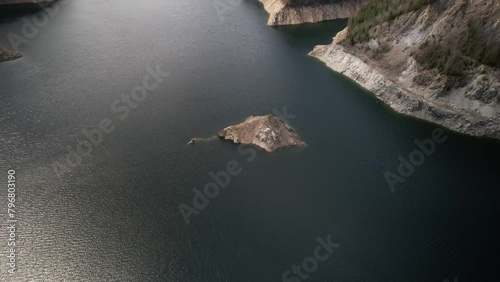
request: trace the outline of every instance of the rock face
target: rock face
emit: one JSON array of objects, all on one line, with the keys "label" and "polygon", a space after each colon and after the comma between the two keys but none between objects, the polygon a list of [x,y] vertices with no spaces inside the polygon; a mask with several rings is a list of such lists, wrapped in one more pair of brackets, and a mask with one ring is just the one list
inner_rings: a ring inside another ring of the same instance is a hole
[{"label": "rock face", "polygon": [[290,25],[306,23],[314,23],[329,20],[348,18],[354,15],[361,6],[367,0],[346,0],[336,3],[319,5],[301,6],[287,6],[280,0],[258,0],[263,4],[265,9],[270,15],[267,24],[272,26],[281,25]]},{"label": "rock face", "polygon": [[224,128],[218,134],[219,137],[226,140],[231,140],[235,143],[252,144],[260,147],[268,152],[272,152],[281,147],[305,145],[299,138],[292,128],[276,116],[270,115],[264,116],[252,116],[248,118],[242,123]]},{"label": "rock face", "polygon": [[22,55],[8,50],[0,46],[0,62],[8,61],[17,59],[22,57]]},{"label": "rock face", "polygon": [[[458,132],[476,136],[482,136],[500,139],[500,69],[476,62],[464,67],[462,76],[449,75],[419,64],[415,56],[435,38],[446,40],[447,36],[465,34],[467,30],[467,19],[477,19],[483,23],[483,33],[490,29],[493,36],[498,36],[500,27],[500,5],[492,0],[481,0],[461,1],[441,0],[430,6],[401,16],[390,22],[379,25],[370,30],[370,40],[365,43],[357,43],[353,45],[345,40],[348,30],[340,31],[330,45],[316,46],[310,54],[322,61],[330,68],[349,77],[372,92],[379,98],[398,112],[436,123]],[[451,51],[453,55],[459,51]]]}]

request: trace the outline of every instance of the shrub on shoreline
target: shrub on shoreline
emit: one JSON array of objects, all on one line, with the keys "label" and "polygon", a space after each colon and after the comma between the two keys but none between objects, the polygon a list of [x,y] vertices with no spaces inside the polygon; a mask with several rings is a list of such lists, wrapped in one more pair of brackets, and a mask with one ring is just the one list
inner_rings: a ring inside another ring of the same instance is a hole
[{"label": "shrub on shoreline", "polygon": [[370,39],[369,34],[370,29],[382,23],[393,20],[403,14],[420,9],[421,8],[435,2],[435,0],[416,0],[412,1],[400,0],[370,0],[362,7],[357,15],[349,20],[347,39],[352,44],[365,42]]}]

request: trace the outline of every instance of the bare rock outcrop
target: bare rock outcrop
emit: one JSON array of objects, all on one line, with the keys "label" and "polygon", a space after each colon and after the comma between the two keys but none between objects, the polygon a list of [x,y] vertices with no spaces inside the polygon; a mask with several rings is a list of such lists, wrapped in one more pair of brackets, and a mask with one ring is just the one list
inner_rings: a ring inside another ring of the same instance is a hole
[{"label": "bare rock outcrop", "polygon": [[265,9],[270,15],[267,24],[271,26],[284,25],[290,25],[306,23],[314,23],[329,20],[348,18],[354,15],[366,0],[344,0],[337,3],[297,6],[287,6],[280,0],[258,0],[263,4]]},{"label": "bare rock outcrop", "polygon": [[17,59],[22,57],[22,55],[18,53],[13,52],[6,49],[1,46],[0,47],[0,63],[5,61],[9,61]]},{"label": "bare rock outcrop", "polygon": [[244,122],[237,125],[233,125],[225,128],[218,133],[219,137],[226,140],[232,140],[234,143],[251,144],[255,145],[269,152],[272,152],[279,148],[290,146],[300,146],[306,144],[302,141],[301,141],[293,129],[283,121],[277,117],[272,115],[268,115],[264,116],[252,116],[246,119]]}]

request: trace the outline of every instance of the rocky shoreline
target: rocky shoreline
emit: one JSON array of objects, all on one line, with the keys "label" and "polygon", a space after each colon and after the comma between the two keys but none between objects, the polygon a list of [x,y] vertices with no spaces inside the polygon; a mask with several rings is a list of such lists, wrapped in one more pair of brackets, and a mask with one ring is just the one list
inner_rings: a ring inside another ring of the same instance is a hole
[{"label": "rocky shoreline", "polygon": [[354,15],[366,0],[344,1],[332,4],[317,5],[309,6],[301,6],[293,7],[287,6],[280,0],[259,0],[263,5],[265,9],[269,14],[269,18],[267,24],[271,26],[286,25],[292,25],[306,23],[314,23],[329,20],[348,18]]},{"label": "rocky shoreline", "polygon": [[[422,53],[422,46],[446,38],[448,35],[466,34],[471,21],[481,19],[483,23],[483,31],[493,34],[493,38],[497,37],[499,7],[492,1],[486,0],[480,5],[462,1],[440,0],[438,4],[401,15],[387,22],[379,24],[369,30],[370,40],[362,44],[345,41],[348,32],[347,28],[336,35],[332,44],[315,47],[309,54],[323,62],[331,69],[345,75],[371,92],[397,112],[443,126],[457,132],[469,135],[500,139],[500,69],[479,63],[469,64],[467,68],[456,66],[461,76],[446,74],[436,68],[426,68],[418,62],[415,54]],[[368,0],[344,1],[333,4],[291,7],[286,5],[280,0],[259,0],[270,15],[268,22],[270,26],[320,22],[320,21],[355,17]],[[468,19],[469,25],[465,23],[464,15]],[[454,63],[448,62],[447,68]],[[455,56],[460,56],[457,50]],[[453,41],[450,37],[446,40]]]},{"label": "rocky shoreline", "polygon": [[[346,36],[347,29],[337,34],[332,44],[316,46],[309,54],[325,63],[330,69],[345,75],[376,95],[381,100],[397,112],[441,125],[454,131],[470,135],[500,139],[500,115],[494,107],[470,100],[470,107],[459,107],[454,104],[464,101],[455,101],[451,98],[458,93],[450,93],[440,99],[426,98],[421,92],[425,92],[426,88],[417,90],[413,87],[408,87],[405,82],[409,76],[414,77],[418,71],[416,67],[416,62],[412,62],[410,58],[408,63],[409,67],[398,76],[391,79],[387,72],[377,61],[361,55],[358,51],[349,49],[338,43]],[[455,92],[464,90],[458,88]]]}]

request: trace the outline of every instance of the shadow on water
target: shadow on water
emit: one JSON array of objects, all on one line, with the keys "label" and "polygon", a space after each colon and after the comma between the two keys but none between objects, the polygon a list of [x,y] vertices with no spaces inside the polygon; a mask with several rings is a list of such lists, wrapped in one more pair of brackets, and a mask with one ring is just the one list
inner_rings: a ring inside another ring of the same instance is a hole
[{"label": "shadow on water", "polygon": [[309,53],[316,45],[327,44],[331,43],[336,33],[346,27],[348,20],[346,19],[340,19],[338,20],[328,21],[320,23],[310,23],[298,25],[283,26],[273,27],[282,33],[283,37],[288,44],[292,45],[305,53]]},{"label": "shadow on water", "polygon": [[53,3],[47,4],[38,3],[28,4],[18,4],[4,5],[0,5],[0,23],[5,23],[10,22],[16,19],[26,16],[30,17],[46,8],[50,8],[52,6],[57,5],[57,2]]},{"label": "shadow on water", "polygon": [[[348,23],[344,20],[284,27],[265,26],[268,16],[258,1],[245,1],[221,22],[210,1],[111,0],[81,1],[44,29],[33,43],[26,45],[25,59],[0,66],[2,97],[2,113],[10,118],[0,127],[12,144],[1,148],[1,160],[20,166],[25,239],[22,250],[24,266],[19,275],[54,281],[279,281],[283,272],[315,250],[315,237],[329,235],[343,246],[307,281],[439,281],[456,274],[461,281],[490,281],[495,274],[500,232],[495,216],[499,213],[498,198],[500,144],[447,132],[450,138],[392,193],[384,178],[384,171],[398,171],[399,155],[406,157],[417,148],[413,140],[428,138],[436,126],[397,114],[370,93],[306,54],[317,44],[327,44]],[[234,144],[213,138],[193,147],[185,144],[193,137],[209,137],[219,130],[254,113],[267,113],[283,106],[298,117],[291,123],[309,146],[278,151],[271,155],[255,149],[255,160],[239,153]],[[110,104],[141,81],[149,64],[169,54],[171,74],[125,121],[110,110]],[[100,148],[60,180],[50,166],[85,137],[79,132],[97,124],[103,117],[112,117],[117,129],[104,139]],[[194,188],[202,189],[213,179],[209,173],[222,171],[235,159],[243,170],[199,214],[193,215],[188,226],[178,208],[181,202],[193,207]],[[122,15],[138,15],[132,20]]]}]

